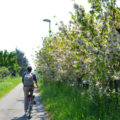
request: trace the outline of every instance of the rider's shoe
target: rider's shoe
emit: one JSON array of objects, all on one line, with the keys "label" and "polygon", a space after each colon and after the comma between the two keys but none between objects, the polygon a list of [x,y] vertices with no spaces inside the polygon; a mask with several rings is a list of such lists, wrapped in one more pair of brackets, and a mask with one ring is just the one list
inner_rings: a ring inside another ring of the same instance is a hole
[{"label": "rider's shoe", "polygon": [[36,104],[35,95],[33,95],[33,104]]},{"label": "rider's shoe", "polygon": [[27,113],[25,111],[24,116],[27,116]]},{"label": "rider's shoe", "polygon": [[36,104],[36,101],[34,99],[33,104]]},{"label": "rider's shoe", "polygon": [[27,111],[25,111],[24,116],[27,116]]}]

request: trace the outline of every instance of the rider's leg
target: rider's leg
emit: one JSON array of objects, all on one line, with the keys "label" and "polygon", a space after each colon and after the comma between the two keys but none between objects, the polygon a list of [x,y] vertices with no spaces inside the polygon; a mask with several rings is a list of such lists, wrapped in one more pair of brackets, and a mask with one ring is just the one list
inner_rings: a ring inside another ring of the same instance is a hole
[{"label": "rider's leg", "polygon": [[30,95],[33,95],[34,89],[34,87],[32,87],[28,90],[30,91]]},{"label": "rider's leg", "polygon": [[28,107],[28,96],[30,87],[26,87],[22,88],[24,89],[24,107],[25,113],[27,111]]}]

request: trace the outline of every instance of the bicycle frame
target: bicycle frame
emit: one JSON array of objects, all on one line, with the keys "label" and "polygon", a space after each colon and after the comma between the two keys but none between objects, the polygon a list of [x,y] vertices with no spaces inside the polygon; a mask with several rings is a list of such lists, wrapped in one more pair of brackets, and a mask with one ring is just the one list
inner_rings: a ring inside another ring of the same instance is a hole
[{"label": "bicycle frame", "polygon": [[33,95],[33,89],[28,90],[30,91],[30,94],[28,96],[28,117],[31,118],[31,114],[33,103],[34,96]]}]

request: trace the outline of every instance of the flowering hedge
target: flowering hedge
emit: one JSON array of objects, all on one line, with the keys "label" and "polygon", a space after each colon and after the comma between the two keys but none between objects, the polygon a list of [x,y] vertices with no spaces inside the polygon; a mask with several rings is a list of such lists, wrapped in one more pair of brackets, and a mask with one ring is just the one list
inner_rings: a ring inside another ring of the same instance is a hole
[{"label": "flowering hedge", "polygon": [[43,75],[46,81],[59,81],[65,84],[74,84],[75,86],[86,81],[90,84],[90,93],[94,95],[101,94],[107,94],[114,93],[114,87],[111,87],[114,80],[119,79],[120,73],[120,35],[118,30],[120,27],[119,23],[120,21],[120,9],[116,5],[116,0],[105,1],[107,0],[88,0],[91,5],[91,10],[87,14],[84,8],[78,5],[75,5],[75,11],[71,15],[71,20],[68,26],[62,22],[60,23],[59,32],[55,33],[51,33],[51,37],[44,37],[43,48],[36,52],[36,67],[39,73]]}]

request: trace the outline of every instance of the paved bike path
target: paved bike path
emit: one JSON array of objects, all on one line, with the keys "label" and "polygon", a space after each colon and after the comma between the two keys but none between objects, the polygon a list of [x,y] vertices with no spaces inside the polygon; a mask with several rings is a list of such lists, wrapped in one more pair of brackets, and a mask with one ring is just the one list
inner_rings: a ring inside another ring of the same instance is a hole
[{"label": "paved bike path", "polygon": [[[27,120],[27,117],[24,116],[24,99],[23,86],[24,85],[20,84],[3,98],[0,101],[0,120]],[[33,117],[29,120],[47,120],[46,115],[46,111],[45,113],[44,108],[41,102],[40,103],[40,98],[38,93],[36,89],[34,92],[34,94],[36,97],[36,101],[37,101],[36,105],[33,105],[32,116]]]}]

